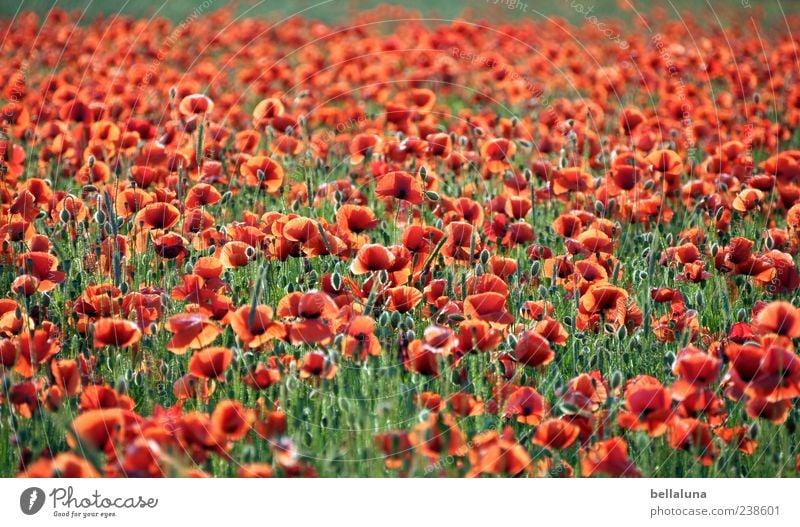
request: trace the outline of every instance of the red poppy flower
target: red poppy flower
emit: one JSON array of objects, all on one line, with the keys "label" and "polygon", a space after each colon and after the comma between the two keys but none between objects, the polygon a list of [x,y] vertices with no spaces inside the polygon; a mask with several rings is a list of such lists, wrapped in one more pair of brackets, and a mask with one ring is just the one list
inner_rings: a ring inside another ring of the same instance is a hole
[{"label": "red poppy flower", "polygon": [[106,318],[102,318],[93,323],[93,330],[94,340],[93,344],[95,348],[108,346],[123,347],[127,347],[136,344],[141,338],[141,331],[135,323],[124,319]]},{"label": "red poppy flower", "polygon": [[268,157],[259,155],[250,158],[243,164],[240,167],[241,174],[245,176],[247,185],[254,187],[260,187],[272,194],[277,194],[280,190],[284,183],[285,174],[282,166],[276,161]]},{"label": "red poppy flower", "polygon": [[378,197],[385,198],[393,198],[413,204],[419,204],[423,202],[424,196],[422,182],[415,176],[403,171],[396,171],[385,174],[379,178],[375,189],[375,193]]},{"label": "red poppy flower", "polygon": [[580,429],[568,421],[561,419],[550,418],[544,421],[538,426],[532,440],[533,444],[540,446],[544,448],[559,450],[569,448],[575,441],[579,435]]},{"label": "red poppy flower", "polygon": [[598,474],[606,474],[615,477],[640,477],[641,473],[634,463],[628,456],[628,447],[624,439],[617,437],[603,441],[599,441],[590,447],[581,451],[581,471],[584,476],[590,476]]},{"label": "red poppy flower", "polygon": [[229,348],[221,347],[209,347],[195,352],[192,356],[189,362],[189,373],[199,378],[223,380],[226,371],[233,359],[233,353]]},{"label": "red poppy flower", "polygon": [[272,308],[266,305],[257,305],[253,310],[251,306],[245,305],[230,313],[229,321],[235,333],[248,347],[256,348],[261,346],[273,339],[278,338],[283,338],[286,333],[284,326],[277,322],[273,321],[273,312]]},{"label": "red poppy flower", "polygon": [[178,355],[184,354],[188,349],[197,349],[202,348],[212,343],[222,331],[213,321],[209,320],[207,315],[200,313],[183,313],[172,316],[168,319],[165,325],[166,329],[175,334],[167,344],[167,349]]},{"label": "red poppy flower", "polygon": [[537,391],[530,387],[521,387],[512,392],[507,401],[504,416],[508,418],[515,416],[520,423],[531,425],[536,425],[540,423],[544,417],[549,411],[549,407],[547,403]]}]

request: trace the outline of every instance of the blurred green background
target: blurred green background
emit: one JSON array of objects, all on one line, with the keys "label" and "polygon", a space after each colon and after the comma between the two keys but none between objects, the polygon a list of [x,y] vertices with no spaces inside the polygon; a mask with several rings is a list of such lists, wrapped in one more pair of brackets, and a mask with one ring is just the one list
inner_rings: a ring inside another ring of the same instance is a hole
[{"label": "blurred green background", "polygon": [[[653,6],[657,6],[676,18],[678,13],[690,13],[698,19],[716,23],[717,16],[725,25],[762,13],[767,22],[782,22],[784,15],[800,14],[800,0],[553,0],[406,0],[391,2],[383,0],[240,0],[234,2],[236,13],[248,16],[284,16],[301,13],[304,17],[330,21],[345,21],[355,13],[388,3],[419,11],[425,16],[450,19],[460,16],[497,21],[507,21],[527,17],[560,16],[578,25],[587,16],[595,15],[599,18],[616,17],[622,20],[633,18],[632,11],[625,11],[619,7],[629,2],[641,10],[647,11]],[[82,21],[87,22],[99,14],[123,13],[140,17],[163,16],[180,22],[201,6],[210,6],[202,12],[217,9],[229,3],[228,0],[19,0],[1,0],[0,5],[0,16],[8,18],[23,10],[32,10],[43,15],[53,6],[84,13]]]}]

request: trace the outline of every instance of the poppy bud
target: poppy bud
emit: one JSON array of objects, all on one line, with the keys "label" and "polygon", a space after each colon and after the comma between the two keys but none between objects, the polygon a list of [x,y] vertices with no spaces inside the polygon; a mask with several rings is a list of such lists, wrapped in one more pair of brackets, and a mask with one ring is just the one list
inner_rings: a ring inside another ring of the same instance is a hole
[{"label": "poppy bud", "polygon": [[670,351],[664,357],[664,362],[665,364],[670,366],[674,364],[676,358],[674,353]]},{"label": "poppy bud", "polygon": [[612,374],[609,380],[609,386],[612,390],[616,390],[622,387],[624,381],[624,377],[622,372],[616,369]]},{"label": "poppy bud", "polygon": [[68,210],[66,209],[62,209],[59,214],[59,216],[60,220],[64,223],[66,223],[70,220],[71,216]]},{"label": "poppy bud", "polygon": [[577,133],[573,130],[572,130],[567,134],[567,138],[570,144],[574,146],[577,144],[577,140],[578,138]]},{"label": "poppy bud", "polygon": [[755,104],[759,104],[761,100],[761,98],[760,93],[757,92],[753,94],[753,99]]},{"label": "poppy bud", "polygon": [[390,321],[390,316],[388,311],[383,311],[380,316],[378,320],[380,326],[384,327],[388,325]]},{"label": "poppy bud", "polygon": [[393,311],[390,317],[390,321],[393,328],[397,328],[399,325],[401,321],[401,316],[399,312],[400,311]]},{"label": "poppy bud", "polygon": [[127,394],[128,390],[128,383],[126,379],[125,378],[121,378],[116,381],[115,386],[115,391],[122,395]]},{"label": "poppy bud", "polygon": [[98,190],[96,186],[90,184],[83,187],[82,188],[82,192],[83,194],[87,194],[95,192]]},{"label": "poppy bud", "polygon": [[605,206],[602,201],[598,200],[596,200],[594,204],[595,209],[598,214],[603,215],[604,215],[605,211]]},{"label": "poppy bud", "polygon": [[697,307],[702,307],[704,303],[704,297],[702,291],[703,290],[698,290],[695,296],[695,303]]},{"label": "poppy bud", "polygon": [[415,328],[415,324],[414,319],[410,316],[409,316],[405,318],[404,324],[406,328],[413,331]]},{"label": "poppy bud", "polygon": [[616,336],[618,340],[624,340],[627,336],[627,329],[625,325],[621,325],[617,330],[616,332]]},{"label": "poppy bud", "polygon": [[513,334],[510,333],[507,337],[506,340],[506,345],[513,349],[517,347],[518,341],[517,337]]},{"label": "poppy bud", "polygon": [[466,319],[467,318],[460,314],[453,313],[453,314],[448,315],[448,319],[449,321],[457,323],[466,320]]},{"label": "poppy bud", "polygon": [[421,177],[423,181],[427,181],[428,171],[427,169],[424,165],[420,167],[419,171],[420,177]]},{"label": "poppy bud", "polygon": [[754,421],[748,428],[747,433],[749,437],[749,438],[754,440],[757,439],[760,433],[760,427],[757,421]]},{"label": "poppy bud", "polygon": [[101,224],[105,223],[106,219],[106,215],[102,210],[98,210],[95,214],[94,216],[94,220],[97,224]]},{"label": "poppy bud", "polygon": [[317,283],[319,277],[317,271],[312,269],[311,271],[307,273],[308,282],[314,284],[312,283]]},{"label": "poppy bud", "polygon": [[476,126],[473,130],[474,135],[477,137],[482,137],[484,134],[484,132],[482,128]]},{"label": "poppy bud", "polygon": [[543,285],[540,285],[538,290],[539,294],[542,298],[546,298],[549,296],[549,292],[547,288]]},{"label": "poppy bud", "polygon": [[405,336],[406,340],[410,342],[410,341],[414,340],[415,336],[415,332],[410,330],[406,332]]},{"label": "poppy bud", "polygon": [[747,318],[747,312],[744,308],[740,308],[737,312],[737,321],[742,322],[743,322],[748,319]]},{"label": "poppy bud", "polygon": [[431,201],[436,202],[440,200],[440,198],[439,194],[433,191],[426,191],[425,194],[426,198],[430,200]]},{"label": "poppy bud", "polygon": [[768,234],[765,240],[765,245],[768,250],[772,250],[775,246],[775,242],[771,234]]},{"label": "poppy bud", "polygon": [[227,191],[223,193],[221,197],[221,203],[225,203],[229,201],[232,197],[232,193],[231,191]]},{"label": "poppy bud", "polygon": [[178,91],[176,87],[175,86],[171,86],[168,93],[170,98],[170,99],[175,100],[178,94]]},{"label": "poppy bud", "polygon": [[562,402],[559,406],[560,409],[564,414],[571,415],[577,414],[579,412],[579,408],[575,405],[571,403],[566,402]]},{"label": "poppy bud", "polygon": [[338,291],[341,290],[342,284],[342,277],[338,272],[334,272],[331,276],[331,285],[333,286],[334,290]]},{"label": "poppy bud", "polygon": [[526,140],[521,139],[517,141],[523,148],[528,149],[532,148],[532,143]]},{"label": "poppy bud", "polygon": [[532,277],[537,277],[539,274],[541,267],[539,260],[534,260],[532,264],[531,265],[531,273]]}]

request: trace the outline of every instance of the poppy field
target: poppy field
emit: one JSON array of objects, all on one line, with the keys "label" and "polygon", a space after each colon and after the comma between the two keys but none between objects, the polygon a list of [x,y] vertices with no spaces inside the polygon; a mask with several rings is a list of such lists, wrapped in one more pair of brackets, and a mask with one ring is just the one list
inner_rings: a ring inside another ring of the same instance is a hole
[{"label": "poppy field", "polygon": [[342,21],[320,21],[310,13],[286,18],[248,17],[208,0],[183,20],[111,15],[88,19],[59,8],[0,19],[0,374],[0,477],[797,477],[800,466],[800,273],[800,39],[790,31],[800,20],[788,7],[776,21],[745,3],[728,11],[725,24],[620,4],[625,20],[579,13],[578,21],[536,16],[519,2],[489,2],[504,20],[426,18],[395,5],[378,7]]}]

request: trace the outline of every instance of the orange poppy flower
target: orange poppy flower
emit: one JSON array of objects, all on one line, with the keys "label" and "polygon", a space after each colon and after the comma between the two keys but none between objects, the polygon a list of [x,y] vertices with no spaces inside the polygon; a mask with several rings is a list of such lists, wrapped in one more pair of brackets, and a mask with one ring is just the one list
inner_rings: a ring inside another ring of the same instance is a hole
[{"label": "orange poppy flower", "polygon": [[179,103],[179,110],[182,115],[188,117],[196,115],[210,114],[214,107],[214,103],[209,97],[204,94],[193,94],[185,96]]},{"label": "orange poppy flower", "polygon": [[506,310],[506,297],[501,294],[493,292],[486,292],[467,296],[464,301],[464,315],[470,317],[488,322],[491,326],[496,328],[501,329],[514,322],[514,317]]},{"label": "orange poppy flower", "polygon": [[54,384],[60,387],[69,396],[75,396],[81,391],[82,385],[79,368],[77,361],[70,359],[63,359],[61,360],[52,360],[50,364],[50,369]]},{"label": "orange poppy flower", "polygon": [[185,204],[187,208],[194,208],[213,205],[219,202],[222,198],[222,194],[211,185],[206,183],[198,183],[189,189],[186,197]]},{"label": "orange poppy flower", "polygon": [[344,337],[342,340],[342,355],[348,358],[358,357],[363,361],[367,355],[373,356],[377,356],[381,354],[381,346],[380,341],[374,333],[376,325],[375,321],[370,317],[359,315],[350,320],[346,328]]},{"label": "orange poppy flower", "polygon": [[236,441],[243,438],[248,432],[255,416],[252,410],[246,410],[240,402],[229,400],[219,401],[212,414],[211,419],[212,432],[215,436],[224,438],[227,440]]},{"label": "orange poppy flower", "polygon": [[624,439],[618,437],[614,437],[607,440],[599,441],[590,447],[582,450],[580,454],[582,475],[587,477],[599,474],[606,474],[615,477],[641,477],[641,473],[634,463],[628,456],[628,446]]},{"label": "orange poppy flower", "polygon": [[250,305],[245,305],[230,313],[229,318],[230,324],[238,338],[249,347],[254,348],[259,347],[276,338],[282,338],[286,335],[286,331],[284,327],[281,323],[273,321],[273,312],[272,308],[266,305],[257,305],[254,310]]},{"label": "orange poppy flower", "polygon": [[141,338],[142,333],[136,323],[124,319],[106,318],[101,318],[93,323],[93,344],[95,348],[108,346],[123,347],[131,346],[137,343]]},{"label": "orange poppy flower", "polygon": [[791,338],[795,338],[800,337],[800,310],[794,307],[791,303],[783,301],[776,301],[768,304],[758,312],[755,323],[761,331],[776,333]]},{"label": "orange poppy flower", "polygon": [[240,165],[240,173],[245,176],[247,185],[254,187],[260,187],[270,194],[277,194],[280,190],[284,183],[285,175],[283,167],[276,161],[268,157],[259,154],[248,159],[244,164]]},{"label": "orange poppy flower", "polygon": [[415,450],[433,463],[443,456],[465,457],[469,451],[466,438],[451,415],[444,413],[432,412],[424,422],[417,424],[409,434],[409,439]]},{"label": "orange poppy flower", "polygon": [[272,97],[262,100],[256,105],[253,111],[253,117],[256,122],[259,122],[270,119],[277,116],[283,115],[285,108],[283,103],[277,98]]},{"label": "orange poppy flower", "polygon": [[544,399],[537,391],[530,387],[524,386],[517,389],[511,393],[507,400],[504,417],[509,418],[515,416],[518,422],[534,426],[539,424],[549,411],[549,407],[547,403]]},{"label": "orange poppy flower", "polygon": [[580,429],[576,426],[568,421],[561,419],[552,418],[546,420],[539,424],[532,439],[532,443],[545,448],[559,450],[569,448],[575,441],[579,435]]},{"label": "orange poppy flower", "polygon": [[698,459],[704,466],[710,466],[718,454],[718,449],[714,443],[710,426],[695,419],[680,419],[670,426],[669,433],[669,442],[671,447],[678,450],[684,450],[696,453]]},{"label": "orange poppy flower", "polygon": [[195,352],[192,356],[189,362],[189,373],[199,378],[209,379],[224,380],[225,372],[233,360],[233,353],[229,348],[221,347],[209,347]]},{"label": "orange poppy flower", "polygon": [[389,297],[389,302],[386,308],[389,311],[397,311],[403,313],[410,312],[422,300],[423,294],[416,288],[408,286],[400,286],[391,288],[386,291]]},{"label": "orange poppy flower", "polygon": [[334,377],[337,370],[336,366],[325,353],[317,351],[313,351],[306,354],[301,361],[300,372],[300,378],[306,379],[313,377],[323,379],[330,379]]},{"label": "orange poppy flower", "polygon": [[526,331],[518,341],[515,347],[515,356],[520,363],[533,367],[539,367],[547,365],[555,359],[555,354],[550,347],[550,342],[540,334],[535,331]]},{"label": "orange poppy flower", "polygon": [[90,410],[77,416],[72,422],[71,431],[67,436],[67,442],[74,448],[88,448],[102,452],[107,451],[112,448],[114,441],[124,433],[123,427],[126,423],[126,411],[117,408]]},{"label": "orange poppy flower", "polygon": [[495,430],[488,431],[477,435],[473,438],[469,454],[471,467],[466,477],[476,477],[480,475],[504,475],[516,477],[531,473],[532,467],[532,461],[526,449],[515,441],[512,429],[506,428],[501,435]]},{"label": "orange poppy flower", "polygon": [[158,202],[149,204],[140,209],[135,218],[135,225],[150,229],[168,229],[177,224],[181,216],[180,212],[175,206],[162,202]]},{"label": "orange poppy flower", "polygon": [[173,316],[168,319],[165,325],[166,329],[174,334],[167,344],[167,349],[176,354],[181,355],[190,349],[200,349],[212,343],[222,331],[207,315],[200,313],[182,313]]},{"label": "orange poppy flower", "polygon": [[247,243],[240,241],[231,241],[224,244],[219,250],[216,256],[225,269],[243,267],[248,265],[254,253],[254,249]]},{"label": "orange poppy flower", "polygon": [[394,265],[395,259],[394,255],[384,246],[377,244],[364,244],[358,251],[351,264],[350,269],[353,274],[358,275],[365,274],[369,272],[389,269]]},{"label": "orange poppy flower", "polygon": [[392,431],[375,434],[375,440],[376,446],[381,450],[385,458],[385,467],[390,470],[397,470],[401,468],[409,462],[411,458],[411,444],[408,433],[401,431]]},{"label": "orange poppy flower", "polygon": [[279,382],[281,378],[281,373],[279,369],[272,367],[268,367],[263,363],[259,362],[254,369],[246,374],[243,379],[245,383],[259,389],[265,389]]},{"label": "orange poppy flower", "polygon": [[424,196],[422,183],[416,176],[403,171],[393,171],[382,176],[378,179],[375,191],[376,196],[383,198],[392,198],[414,204],[419,204],[423,202]]},{"label": "orange poppy flower", "polygon": [[23,273],[31,276],[38,282],[37,289],[40,292],[49,292],[65,280],[66,276],[65,272],[57,270],[58,264],[58,259],[54,256],[46,252],[29,252],[19,255],[19,265]]},{"label": "orange poppy flower", "polygon": [[625,406],[626,410],[619,413],[618,422],[621,427],[636,430],[646,430],[651,437],[656,437],[665,433],[673,417],[672,400],[669,390],[661,385],[655,378],[643,376],[639,378],[629,382],[625,392]]},{"label": "orange poppy flower", "polygon": [[331,326],[331,321],[337,317],[339,309],[335,302],[327,294],[316,291],[311,291],[307,293],[295,293],[285,296],[279,303],[277,311],[278,316],[285,318],[299,318],[303,320],[286,324],[290,342],[296,345],[301,343],[312,344],[316,343],[327,344],[333,337]]}]

